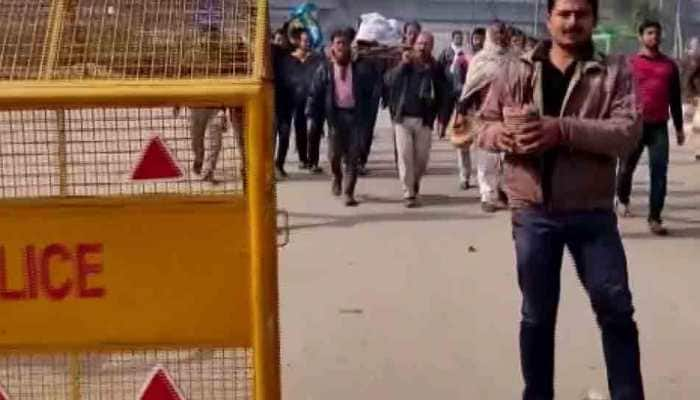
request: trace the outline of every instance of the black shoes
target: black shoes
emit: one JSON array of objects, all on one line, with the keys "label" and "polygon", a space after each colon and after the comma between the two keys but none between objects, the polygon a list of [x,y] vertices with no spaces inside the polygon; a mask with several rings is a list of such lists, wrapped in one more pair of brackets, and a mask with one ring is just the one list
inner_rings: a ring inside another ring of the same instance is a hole
[{"label": "black shoes", "polygon": [[662,222],[660,221],[649,221],[649,228],[651,233],[657,236],[667,236],[669,235],[669,231],[664,227]]},{"label": "black shoes", "polygon": [[346,195],[345,200],[344,202],[346,207],[357,207],[359,204],[355,199],[354,197],[350,195]]},{"label": "black shoes", "polygon": [[334,179],[332,183],[332,194],[337,197],[341,196],[342,192],[342,185],[340,180]]}]

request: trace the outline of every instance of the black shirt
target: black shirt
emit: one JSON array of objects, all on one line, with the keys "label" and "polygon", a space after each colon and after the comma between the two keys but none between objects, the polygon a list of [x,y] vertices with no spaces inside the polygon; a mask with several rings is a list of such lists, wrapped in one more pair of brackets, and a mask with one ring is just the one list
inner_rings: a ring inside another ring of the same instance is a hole
[{"label": "black shirt", "polygon": [[561,113],[565,97],[576,69],[576,62],[572,62],[563,73],[550,62],[548,58],[542,61],[542,97],[544,110],[542,110],[544,115],[554,117],[559,117]]},{"label": "black shirt", "polygon": [[285,61],[284,70],[285,80],[293,102],[298,105],[304,105],[308,98],[314,75],[325,59],[323,55],[318,53],[311,53],[304,62],[290,54],[285,57]]},{"label": "black shirt", "polygon": [[[558,118],[561,114],[567,92],[576,69],[577,61],[571,62],[564,72],[560,71],[557,67],[552,64],[548,56],[542,59],[542,87],[543,115]],[[557,148],[545,152],[541,160],[543,200],[546,206],[551,198],[552,188],[552,178],[557,156]]]}]

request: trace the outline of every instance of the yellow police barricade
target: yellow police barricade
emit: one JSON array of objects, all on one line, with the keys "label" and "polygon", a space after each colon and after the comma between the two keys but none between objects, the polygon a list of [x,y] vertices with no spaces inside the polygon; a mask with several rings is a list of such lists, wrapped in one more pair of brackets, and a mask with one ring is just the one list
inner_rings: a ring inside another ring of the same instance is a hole
[{"label": "yellow police barricade", "polygon": [[269,400],[280,399],[276,231],[276,216],[271,127],[272,94],[268,58],[268,12],[266,0],[0,0],[0,400],[24,399]]}]

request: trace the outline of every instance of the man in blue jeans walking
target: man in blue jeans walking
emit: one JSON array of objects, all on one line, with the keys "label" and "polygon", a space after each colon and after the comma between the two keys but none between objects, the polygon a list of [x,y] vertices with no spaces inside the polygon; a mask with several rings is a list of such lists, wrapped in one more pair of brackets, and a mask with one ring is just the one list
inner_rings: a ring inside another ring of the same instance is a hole
[{"label": "man in blue jeans walking", "polygon": [[512,221],[517,263],[518,281],[523,297],[520,331],[521,368],[525,385],[522,399],[527,400],[552,400],[554,396],[555,329],[560,291],[560,274],[565,247],[572,254],[581,283],[589,295],[601,332],[610,393],[613,400],[644,400],[637,327],[633,317],[634,310],[628,280],[626,258],[614,211],[616,160],[632,151],[640,140],[641,126],[629,65],[622,57],[606,57],[595,52],[591,38],[598,14],[598,0],[549,0],[547,24],[552,38],[504,66],[501,75],[490,88],[480,112],[484,124],[479,131],[478,143],[483,149],[505,153],[504,167],[505,187],[512,209]]},{"label": "man in blue jeans walking", "polygon": [[683,118],[680,73],[674,61],[660,52],[662,29],[658,21],[646,20],[639,27],[639,37],[642,47],[639,53],[632,57],[631,62],[634,77],[637,83],[638,93],[643,109],[643,135],[642,140],[631,154],[620,162],[617,194],[622,210],[623,217],[631,217],[630,204],[630,197],[634,172],[644,148],[648,147],[650,178],[650,206],[648,218],[650,230],[653,234],[663,236],[668,234],[661,217],[667,191],[667,177],[669,161],[669,143],[667,123],[670,109],[673,118],[678,144],[683,145],[685,141]]}]

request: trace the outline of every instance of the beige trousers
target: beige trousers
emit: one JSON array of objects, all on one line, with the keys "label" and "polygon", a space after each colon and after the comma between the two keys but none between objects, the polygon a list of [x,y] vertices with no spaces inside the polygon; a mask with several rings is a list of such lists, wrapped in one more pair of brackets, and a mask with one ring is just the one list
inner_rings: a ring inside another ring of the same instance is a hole
[{"label": "beige trousers", "polygon": [[216,169],[217,164],[222,147],[223,137],[224,132],[227,130],[228,124],[225,111],[223,109],[211,108],[193,108],[191,111],[191,133],[192,149],[194,153],[196,163],[201,165],[204,161],[205,153],[205,146],[204,142],[207,130],[209,130],[210,149],[207,159],[206,157],[205,171],[213,173]]},{"label": "beige trousers", "polygon": [[398,157],[399,176],[403,187],[403,194],[404,198],[415,198],[418,194],[422,178],[426,172],[429,160],[432,142],[432,128],[424,126],[421,118],[412,118],[408,117],[403,119],[402,123],[396,123],[394,127]]}]

